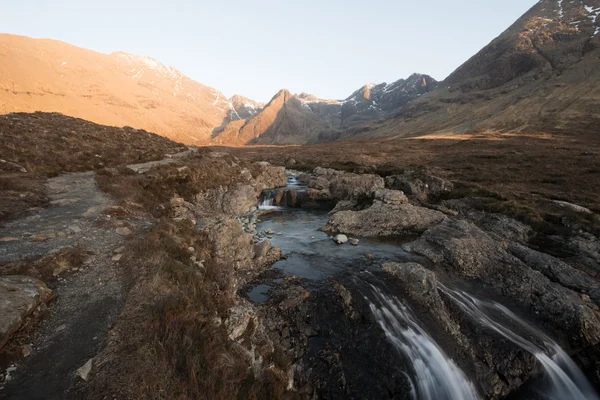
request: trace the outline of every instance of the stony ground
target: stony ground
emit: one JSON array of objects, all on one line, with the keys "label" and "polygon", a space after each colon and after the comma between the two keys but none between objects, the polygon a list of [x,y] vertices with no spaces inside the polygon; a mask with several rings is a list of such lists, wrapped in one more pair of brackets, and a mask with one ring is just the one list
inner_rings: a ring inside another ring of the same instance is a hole
[{"label": "stony ground", "polygon": [[[65,174],[48,180],[46,189],[50,202],[50,207],[32,211],[23,218],[8,223],[0,229],[0,264],[12,263],[29,258],[33,259],[57,253],[66,248],[79,248],[87,254],[83,266],[66,271],[56,272],[57,280],[50,285],[55,295],[55,300],[50,304],[48,317],[44,319],[31,342],[32,354],[22,362],[9,367],[9,379],[5,381],[0,396],[4,398],[53,399],[67,399],[69,388],[82,379],[75,372],[103,348],[109,331],[124,302],[123,278],[119,267],[120,249],[131,233],[147,224],[147,221],[126,222],[116,220],[105,212],[115,203],[97,187],[94,172]],[[130,166],[137,171],[143,171],[156,165],[170,163],[172,159],[158,161]],[[192,151],[188,151],[177,156],[183,156]]]}]

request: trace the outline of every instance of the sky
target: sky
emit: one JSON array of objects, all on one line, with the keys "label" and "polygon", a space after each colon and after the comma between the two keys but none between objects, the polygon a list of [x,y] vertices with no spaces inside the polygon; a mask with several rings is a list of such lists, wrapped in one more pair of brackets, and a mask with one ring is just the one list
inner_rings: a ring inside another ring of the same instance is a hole
[{"label": "sky", "polygon": [[307,92],[322,98],[344,99],[365,83],[391,82],[415,72],[426,73],[440,81],[506,29],[534,4],[537,0],[430,0],[426,1],[384,0],[244,0],[213,1],[197,0],[20,0],[3,2],[0,32],[55,39],[104,53],[119,51],[152,57],[179,70],[196,81],[215,88],[228,96],[240,94],[259,101],[268,101],[279,89],[286,88],[294,93]]}]

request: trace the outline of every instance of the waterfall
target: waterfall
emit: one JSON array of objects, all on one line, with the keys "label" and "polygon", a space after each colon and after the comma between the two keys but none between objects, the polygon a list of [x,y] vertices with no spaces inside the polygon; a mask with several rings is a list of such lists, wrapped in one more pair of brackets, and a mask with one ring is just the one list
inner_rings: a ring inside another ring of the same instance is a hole
[{"label": "waterfall", "polygon": [[[440,284],[439,288],[465,312],[487,327],[518,346],[534,355],[543,368],[549,383],[540,394],[544,399],[553,400],[585,400],[600,399],[581,371],[559,345],[546,335],[517,316],[505,307],[495,302],[489,301],[482,301],[464,292],[450,289]],[[520,327],[526,332],[540,342],[537,344],[521,336],[511,329],[500,323],[489,314],[494,311],[499,312],[508,320]]]},{"label": "waterfall", "polygon": [[371,312],[393,346],[401,355],[407,357],[412,365],[414,379],[411,379],[412,389],[412,398],[422,400],[472,400],[479,399],[476,389],[461,370],[443,351],[418,323],[409,308],[396,299],[385,295],[377,288],[371,285],[377,304],[369,301]]},{"label": "waterfall", "polygon": [[288,176],[287,177],[287,186],[289,187],[300,186],[300,182],[298,180],[296,176],[290,175]]}]

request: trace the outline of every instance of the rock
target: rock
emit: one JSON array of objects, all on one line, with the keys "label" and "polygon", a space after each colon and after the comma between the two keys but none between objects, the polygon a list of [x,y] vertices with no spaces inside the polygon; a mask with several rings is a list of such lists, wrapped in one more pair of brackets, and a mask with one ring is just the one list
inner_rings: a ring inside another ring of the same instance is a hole
[{"label": "rock", "polygon": [[120,227],[116,229],[116,233],[120,235],[121,236],[128,236],[132,234],[133,232],[127,227]]},{"label": "rock", "polygon": [[85,364],[76,371],[76,375],[82,379],[82,380],[87,381],[91,372],[93,364],[93,359],[89,359]]},{"label": "rock", "polygon": [[118,248],[113,251],[114,254],[120,254],[124,252],[125,250],[125,246],[122,246]]},{"label": "rock", "polygon": [[229,338],[234,341],[242,336],[248,327],[251,320],[255,319],[254,313],[251,307],[240,304],[230,308],[229,312],[229,316],[224,322]]},{"label": "rock", "polygon": [[450,347],[456,346],[465,357],[470,357],[477,367],[475,371],[477,379],[486,398],[501,398],[521,385],[531,374],[536,363],[534,357],[517,346],[484,327],[480,322],[458,307],[447,307],[438,288],[438,281],[435,273],[414,262],[406,263],[386,263],[382,265],[382,269],[397,278],[397,282],[403,287],[409,298],[419,306],[423,313],[427,313],[449,336],[446,345]]},{"label": "rock", "polygon": [[232,187],[221,187],[204,191],[199,193],[194,196],[194,210],[197,216],[210,220],[221,219],[224,217],[236,217],[246,214],[251,208],[256,206],[257,200],[257,195],[253,186],[249,184],[238,184]]},{"label": "rock", "polygon": [[437,287],[437,278],[434,272],[427,270],[420,264],[412,262],[406,263],[386,263],[382,265],[382,270],[398,278],[411,298],[432,311],[438,310],[442,308],[442,301],[439,295]]},{"label": "rock", "polygon": [[358,239],[353,238],[349,239],[350,244],[354,246],[358,246],[360,241],[359,240],[359,239]]},{"label": "rock", "polygon": [[399,205],[408,203],[408,199],[403,192],[398,190],[382,189],[378,189],[374,195],[375,199],[382,201],[382,203]]},{"label": "rock", "polygon": [[342,234],[337,234],[333,239],[336,243],[340,244],[344,244],[348,242],[348,240],[347,236]]},{"label": "rock", "polygon": [[531,227],[502,214],[489,213],[477,211],[471,211],[467,213],[467,218],[475,223],[479,227],[484,230],[496,239],[503,241],[507,240],[514,241],[524,244],[528,242],[532,229]]},{"label": "rock", "polygon": [[218,264],[228,264],[236,270],[254,268],[253,260],[255,255],[254,250],[253,236],[245,232],[241,223],[235,220],[231,219],[215,225],[208,233],[208,240],[212,244],[214,261]]},{"label": "rock", "polygon": [[59,326],[55,329],[55,332],[60,332],[66,329],[66,325],[64,324],[63,324]]},{"label": "rock", "polygon": [[186,201],[181,197],[176,194],[170,199],[169,204],[170,210],[169,215],[172,219],[176,221],[189,220],[194,224],[196,223],[196,219],[195,206],[191,203]]},{"label": "rock", "polygon": [[76,233],[80,233],[82,230],[79,226],[75,225],[70,225],[68,228],[71,232]]},{"label": "rock", "polygon": [[253,165],[258,168],[259,172],[255,179],[256,194],[260,194],[263,189],[283,187],[287,185],[287,177],[285,167],[279,166],[274,166],[267,162],[258,162]]},{"label": "rock", "polygon": [[117,254],[113,256],[112,259],[113,262],[119,262],[123,255],[121,254]]},{"label": "rock", "polygon": [[524,309],[536,314],[546,323],[568,338],[570,346],[575,349],[597,345],[600,341],[600,313],[582,300],[578,294],[567,288],[551,281],[539,271],[533,269],[517,258],[507,253],[500,243],[472,223],[462,220],[448,220],[426,231],[413,245],[413,250],[417,253],[425,256],[435,263],[465,278],[470,278],[511,299]]},{"label": "rock", "polygon": [[254,246],[254,263],[257,268],[261,268],[272,264],[281,259],[281,248],[273,247],[269,241],[264,241],[259,243]]},{"label": "rock", "polygon": [[40,280],[31,277],[23,276],[4,276],[0,278],[0,311],[0,349],[4,346],[13,333],[19,329],[25,320],[38,306],[47,302],[53,297],[53,292]]},{"label": "rock", "polygon": [[536,251],[522,245],[515,243],[508,245],[508,252],[520,259],[524,263],[531,268],[540,272],[553,282],[558,282],[563,286],[583,294],[588,292],[596,304],[600,305],[600,284],[597,280],[586,274],[572,267],[568,264],[558,259],[547,254]]},{"label": "rock", "polygon": [[340,200],[336,205],[329,213],[330,214],[334,214],[340,211],[350,211],[354,210],[357,206],[357,202],[349,200]]},{"label": "rock", "polygon": [[420,201],[427,202],[437,200],[443,194],[452,191],[454,186],[451,182],[445,179],[432,175],[429,171],[420,169],[411,169],[406,171],[401,175],[392,175],[387,177],[385,181],[387,187],[391,189],[399,190],[403,191],[406,195]]},{"label": "rock", "polygon": [[49,237],[43,234],[38,234],[40,235],[37,235],[31,239],[34,242],[44,242],[50,239]]},{"label": "rock", "polygon": [[1,239],[0,237],[0,242],[7,242],[18,241],[19,239],[20,238],[12,237],[2,237]]},{"label": "rock", "polygon": [[345,174],[341,175],[336,175],[330,182],[329,191],[334,199],[339,200],[358,200],[366,198],[372,198],[376,190],[384,188],[384,180],[380,176],[367,174],[360,175],[354,174]]},{"label": "rock", "polygon": [[21,353],[24,358],[26,358],[30,356],[32,354],[33,350],[31,346],[32,345],[27,344],[22,346],[21,347]]},{"label": "rock", "polygon": [[342,232],[353,235],[364,237],[387,236],[398,235],[408,233],[423,232],[428,228],[445,220],[447,217],[443,214],[437,211],[421,207],[414,206],[410,204],[396,205],[387,204],[377,201],[370,208],[359,211],[343,211],[333,214],[330,219],[327,226],[322,229],[328,232]]},{"label": "rock", "polygon": [[553,203],[561,207],[569,209],[576,212],[588,214],[593,214],[593,212],[589,209],[579,205],[563,201],[554,200]]}]

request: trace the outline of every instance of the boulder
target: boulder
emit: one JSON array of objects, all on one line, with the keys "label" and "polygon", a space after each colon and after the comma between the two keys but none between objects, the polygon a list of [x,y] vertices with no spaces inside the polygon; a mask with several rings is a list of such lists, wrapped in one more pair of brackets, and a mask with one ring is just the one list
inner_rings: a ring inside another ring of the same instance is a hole
[{"label": "boulder", "polygon": [[222,186],[197,193],[194,197],[193,203],[196,215],[205,219],[219,219],[223,217],[235,217],[247,213],[257,202],[257,197],[254,186],[247,184],[238,184],[232,187],[226,187]]},{"label": "boulder", "polygon": [[550,280],[582,294],[587,294],[596,304],[600,305],[600,282],[588,275],[572,267],[568,264],[552,256],[537,251],[516,243],[511,243],[508,247],[508,252],[515,256],[528,266],[542,273]]},{"label": "boulder", "polygon": [[408,203],[408,199],[403,192],[398,190],[383,189],[379,189],[375,191],[374,198],[381,201],[386,204],[390,204],[399,205]]},{"label": "boulder", "polygon": [[53,297],[53,292],[41,281],[32,277],[22,276],[5,276],[0,278],[0,349],[4,346],[13,333],[17,331],[23,324],[26,317],[32,313],[38,306],[47,302]]},{"label": "boulder", "polygon": [[344,244],[348,242],[348,238],[347,236],[342,234],[338,234],[332,239],[338,244]]},{"label": "boulder", "polygon": [[528,242],[532,231],[531,227],[505,215],[501,214],[481,212],[482,211],[469,211],[466,216],[470,220],[497,240],[506,241],[514,241],[523,244]]},{"label": "boulder", "polygon": [[327,226],[323,228],[324,231],[331,232],[341,232],[348,234],[365,237],[388,236],[422,232],[432,226],[444,221],[446,217],[443,213],[433,210],[408,204],[399,205],[385,204],[376,200],[373,205],[367,209],[359,211],[341,211],[332,215]]},{"label": "boulder", "polygon": [[439,311],[444,307],[437,288],[438,281],[435,273],[424,268],[421,264],[413,262],[405,263],[386,263],[382,265],[382,270],[390,274],[399,279],[409,296],[427,309],[433,312]]},{"label": "boulder", "polygon": [[337,200],[358,200],[366,198],[372,198],[378,189],[383,189],[385,185],[383,178],[377,175],[365,174],[361,175],[355,174],[340,174],[333,177],[330,181],[329,190],[333,198]]},{"label": "boulder", "polygon": [[233,266],[234,270],[247,269],[252,269],[254,264],[253,262],[255,255],[253,236],[245,232],[241,223],[236,220],[230,219],[211,228],[208,232],[208,239],[212,246],[214,259],[217,264],[225,264]]},{"label": "boulder", "polygon": [[271,245],[270,241],[266,240],[259,243],[254,246],[254,263],[257,268],[261,268],[272,264],[281,259],[281,249]]},{"label": "boulder", "polygon": [[287,182],[287,177],[285,167],[279,166],[274,166],[267,162],[258,162],[254,164],[258,172],[255,178],[257,194],[268,188],[277,188],[286,186]]},{"label": "boulder", "polygon": [[403,192],[408,196],[420,201],[427,202],[436,200],[443,194],[452,191],[454,187],[451,182],[443,178],[432,175],[429,171],[420,169],[410,169],[399,175],[392,175],[386,178],[385,182],[387,188],[404,191]]}]

